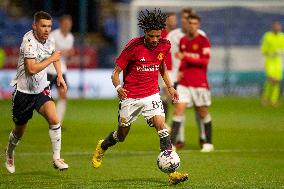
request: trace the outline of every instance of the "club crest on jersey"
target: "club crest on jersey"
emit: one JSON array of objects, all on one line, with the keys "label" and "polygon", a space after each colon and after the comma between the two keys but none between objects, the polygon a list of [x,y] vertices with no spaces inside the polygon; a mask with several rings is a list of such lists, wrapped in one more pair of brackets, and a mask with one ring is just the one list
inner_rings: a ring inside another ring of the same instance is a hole
[{"label": "club crest on jersey", "polygon": [[140,60],[140,62],[145,62],[146,61],[144,57],[143,56]]},{"label": "club crest on jersey", "polygon": [[160,61],[164,59],[164,54],[163,53],[159,53],[157,57],[158,60]]},{"label": "club crest on jersey", "polygon": [[199,49],[199,45],[197,44],[193,44],[192,47],[193,50],[195,50]]}]

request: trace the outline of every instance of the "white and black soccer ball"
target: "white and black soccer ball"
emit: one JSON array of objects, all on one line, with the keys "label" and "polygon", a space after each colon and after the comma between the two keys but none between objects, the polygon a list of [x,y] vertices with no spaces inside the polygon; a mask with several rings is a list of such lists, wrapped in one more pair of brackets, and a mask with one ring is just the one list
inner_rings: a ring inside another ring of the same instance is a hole
[{"label": "white and black soccer ball", "polygon": [[175,171],[179,168],[180,164],[180,159],[178,155],[175,151],[167,150],[165,150],[160,153],[157,158],[157,162],[158,168],[162,171],[166,173],[171,173]]}]

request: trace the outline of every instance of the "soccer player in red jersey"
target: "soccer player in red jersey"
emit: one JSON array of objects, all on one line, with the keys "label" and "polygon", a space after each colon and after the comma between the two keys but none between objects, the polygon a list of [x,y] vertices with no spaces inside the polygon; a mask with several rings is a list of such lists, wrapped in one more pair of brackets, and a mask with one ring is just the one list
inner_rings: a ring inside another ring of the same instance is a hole
[{"label": "soccer player in red jersey", "polygon": [[[169,53],[170,48],[170,44],[168,40],[161,38],[161,31],[165,26],[166,15],[159,10],[156,9],[153,11],[140,12],[138,26],[144,30],[145,35],[141,37],[135,38],[129,42],[116,60],[116,66],[114,69],[112,76],[112,81],[120,99],[118,121],[118,128],[109,134],[105,139],[98,142],[92,161],[94,168],[99,168],[102,162],[102,159],[106,150],[118,142],[123,142],[125,139],[130,129],[131,123],[136,120],[138,116],[142,114],[150,126],[154,126],[160,139],[160,147],[161,151],[168,150],[169,154],[172,149],[169,133],[165,125],[164,111],[162,105],[159,93],[158,78],[158,74],[160,73],[165,83],[174,102],[178,102],[178,95],[169,78],[167,70],[164,61],[165,56]],[[169,174],[169,182],[172,184],[177,184],[188,179],[188,174],[184,173],[174,172]],[[123,71],[123,86],[120,81],[119,74]]]},{"label": "soccer player in red jersey", "polygon": [[179,102],[174,105],[174,116],[175,118],[172,124],[171,141],[175,146],[176,140],[176,136],[178,132],[181,125],[181,121],[179,121],[178,117],[183,117],[186,109],[188,105],[193,106],[198,115],[200,119],[200,143],[202,147],[201,152],[210,152],[214,150],[212,142],[212,124],[211,117],[208,111],[208,108],[211,104],[211,96],[208,83],[207,76],[207,67],[209,62],[210,56],[210,48],[211,46],[209,40],[206,36],[199,34],[198,30],[200,26],[200,17],[196,14],[191,14],[188,18],[188,34],[180,39],[180,52],[176,52],[176,57],[181,60],[181,65],[180,70],[181,74],[181,78],[178,84],[177,89],[180,96]]},{"label": "soccer player in red jersey", "polygon": [[[159,74],[159,79],[160,93],[162,101],[165,114],[165,120],[167,120],[168,116],[168,106],[170,102],[171,104],[171,97],[169,93],[168,92],[167,86],[165,85],[161,76]],[[166,27],[162,30],[161,37],[166,39],[168,33],[175,29],[177,25],[177,16],[175,12],[168,12],[167,15],[166,23]],[[164,60],[169,74],[171,74],[172,66],[172,60],[171,53],[168,53]]]}]

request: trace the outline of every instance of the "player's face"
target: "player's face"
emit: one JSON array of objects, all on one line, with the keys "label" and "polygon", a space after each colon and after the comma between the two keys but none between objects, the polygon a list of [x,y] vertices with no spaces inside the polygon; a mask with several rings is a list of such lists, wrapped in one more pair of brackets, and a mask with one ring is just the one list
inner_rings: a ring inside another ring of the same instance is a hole
[{"label": "player's face", "polygon": [[68,19],[63,19],[60,24],[60,27],[63,33],[69,33],[71,31],[72,25],[72,20]]},{"label": "player's face", "polygon": [[182,13],[181,18],[181,26],[183,31],[186,31],[188,27],[188,19],[187,19],[189,15],[189,14],[185,12],[186,13]]},{"label": "player's face", "polygon": [[160,38],[161,40],[161,30],[152,30],[148,31],[145,31],[145,41],[147,46],[154,47],[158,45],[159,43]]},{"label": "player's face", "polygon": [[171,30],[175,29],[177,24],[177,20],[176,15],[171,15],[167,18],[166,23],[167,27]]},{"label": "player's face", "polygon": [[51,30],[52,25],[52,21],[51,20],[41,19],[39,21],[34,23],[33,25],[33,29],[36,34],[37,38],[41,41],[43,41],[47,39],[48,39],[49,34]]},{"label": "player's face", "polygon": [[189,19],[188,22],[188,32],[189,34],[194,36],[195,35],[198,33],[198,30],[200,26],[200,23],[198,19]]},{"label": "player's face", "polygon": [[276,33],[281,32],[282,28],[281,23],[277,21],[273,23],[272,26],[272,31]]}]

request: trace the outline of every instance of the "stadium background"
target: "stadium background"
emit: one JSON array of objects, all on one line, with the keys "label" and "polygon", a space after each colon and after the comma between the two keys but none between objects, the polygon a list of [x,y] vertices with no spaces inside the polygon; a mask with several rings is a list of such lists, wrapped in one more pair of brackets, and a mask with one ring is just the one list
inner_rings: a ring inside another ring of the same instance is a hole
[{"label": "stadium background", "polygon": [[273,0],[263,1],[255,0],[251,1],[219,0],[212,1],[208,0],[197,1],[181,0],[177,1],[167,0],[157,0],[153,1],[145,0],[126,0],[114,1],[84,0],[70,1],[64,0],[58,1],[14,0],[2,0],[0,6],[0,47],[2,48],[0,61],[3,61],[0,72],[0,98],[9,98],[13,89],[9,86],[9,82],[13,76],[18,56],[18,50],[23,34],[29,30],[32,22],[32,15],[37,10],[45,10],[51,13],[54,18],[54,28],[58,27],[58,17],[63,14],[71,14],[74,21],[73,32],[76,37],[75,45],[77,54],[68,63],[69,70],[68,74],[69,80],[69,97],[74,98],[113,98],[115,94],[109,76],[114,65],[114,59],[129,39],[142,33],[137,26],[137,14],[141,9],[159,7],[165,11],[174,11],[178,13],[182,7],[190,6],[197,10],[202,18],[202,28],[211,39],[212,47],[212,57],[209,69],[209,78],[212,88],[213,95],[239,95],[243,96],[252,95],[256,96],[260,94],[264,79],[263,66],[263,60],[259,50],[260,41],[263,34],[270,29],[271,22],[276,19],[284,22],[284,1]]},{"label": "stadium background", "polygon": [[[167,182],[167,176],[160,171],[155,164],[158,153],[159,140],[154,129],[149,128],[142,117],[135,122],[125,142],[117,145],[109,150],[100,169],[94,170],[91,165],[91,158],[97,141],[108,135],[117,125],[117,114],[118,102],[110,77],[115,57],[129,38],[140,32],[136,25],[136,14],[143,8],[161,7],[165,11],[178,11],[185,6],[191,6],[199,12],[203,20],[202,27],[210,38],[213,46],[212,60],[210,64],[209,80],[212,86],[213,102],[210,110],[213,120],[213,140],[215,151],[207,154],[199,153],[198,130],[192,109],[186,112],[186,147],[178,152],[182,161],[180,171],[190,173],[189,181],[173,188],[259,188],[269,189],[284,188],[284,128],[284,112],[283,105],[277,108],[261,106],[259,96],[264,78],[262,57],[259,51],[260,40],[264,32],[270,29],[271,20],[278,19],[283,23],[284,0],[252,0],[248,1],[216,0],[144,0],[138,1],[122,0],[118,1],[102,0],[0,0],[0,84],[0,111],[0,160],[0,189],[13,188],[75,188],[172,188]],[[15,72],[19,47],[23,34],[31,28],[33,12],[42,9],[50,12],[55,19],[54,28],[58,27],[58,17],[63,14],[72,14],[74,21],[73,32],[76,38],[76,54],[69,64],[68,78],[69,86],[69,96],[75,98],[69,100],[63,124],[62,139],[62,156],[71,168],[65,172],[57,172],[52,166],[50,142],[46,120],[35,112],[25,134],[16,150],[15,160],[16,166],[16,174],[9,174],[4,166],[4,150],[7,143],[9,133],[14,126],[11,117],[11,93],[13,89],[9,83]],[[172,106],[170,106],[168,124],[171,124]],[[3,49],[5,53],[5,65],[1,62],[4,58]]]}]

